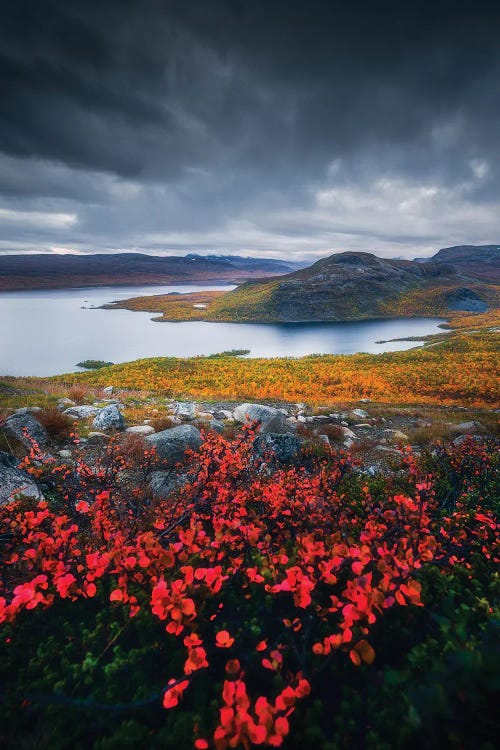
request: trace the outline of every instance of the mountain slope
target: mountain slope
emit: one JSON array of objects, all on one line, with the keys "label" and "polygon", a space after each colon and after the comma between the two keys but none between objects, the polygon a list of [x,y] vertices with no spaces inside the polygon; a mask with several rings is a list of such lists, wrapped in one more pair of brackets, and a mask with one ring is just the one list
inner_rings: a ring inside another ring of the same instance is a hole
[{"label": "mountain slope", "polygon": [[456,265],[439,262],[418,263],[413,261],[383,259],[368,253],[345,252],[321,260],[309,267],[278,278],[262,281],[247,282],[233,291],[217,297],[209,306],[207,318],[220,320],[333,321],[420,314],[431,315],[441,314],[450,309],[470,309],[484,310],[497,299],[494,290],[477,282],[477,278],[469,275]]}]

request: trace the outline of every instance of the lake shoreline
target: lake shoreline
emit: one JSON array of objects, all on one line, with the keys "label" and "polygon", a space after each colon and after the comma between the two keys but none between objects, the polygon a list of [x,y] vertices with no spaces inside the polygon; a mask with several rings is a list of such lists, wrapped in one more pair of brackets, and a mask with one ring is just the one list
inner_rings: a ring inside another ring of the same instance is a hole
[{"label": "lake shoreline", "polygon": [[[400,321],[420,319],[425,320],[441,320],[440,327],[446,327],[450,318],[440,315],[432,315],[418,314],[410,315],[364,316],[349,318],[330,318],[288,319],[270,318],[266,319],[256,318],[232,319],[221,318],[204,314],[206,310],[196,307],[202,304],[199,300],[205,298],[207,307],[213,299],[217,299],[228,292],[210,292],[201,295],[197,292],[182,294],[173,293],[134,297],[124,300],[112,301],[94,309],[117,310],[127,310],[133,312],[146,312],[150,314],[162,312],[162,316],[151,318],[151,322],[172,323],[203,322],[207,323],[248,324],[289,326],[306,325],[324,325],[365,322]],[[397,339],[388,339],[374,343],[386,343],[397,340],[402,341],[411,339],[402,337]],[[190,314],[182,315],[183,311]],[[178,309],[179,302],[182,307]]]},{"label": "lake shoreline", "polygon": [[[161,298],[168,291],[175,292],[169,298],[178,305],[187,292],[206,296],[226,291],[226,286],[203,287],[191,285],[172,287],[115,287],[20,291],[0,294],[0,373],[14,376],[28,374],[44,377],[77,370],[76,363],[89,360],[111,361],[121,363],[154,357],[177,357],[186,360],[192,357],[211,355],[234,349],[249,349],[251,358],[301,357],[316,353],[346,355],[358,352],[379,353],[410,348],[422,344],[426,336],[438,334],[445,318],[400,318],[338,322],[258,323],[190,320],[169,326],[150,325],[155,312],[143,310],[143,315],[137,315],[126,309],[120,309],[121,302],[139,295],[148,296],[148,307],[154,294]],[[375,341],[396,339],[411,336],[417,341],[396,342],[379,345]],[[115,299],[113,316],[103,308]]]}]

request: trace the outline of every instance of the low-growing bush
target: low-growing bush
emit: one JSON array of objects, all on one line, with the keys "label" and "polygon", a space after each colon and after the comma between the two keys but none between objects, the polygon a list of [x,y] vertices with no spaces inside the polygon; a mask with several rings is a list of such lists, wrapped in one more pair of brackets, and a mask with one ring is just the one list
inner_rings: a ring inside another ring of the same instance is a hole
[{"label": "low-growing bush", "polygon": [[49,406],[44,408],[39,412],[36,415],[37,420],[43,424],[47,431],[50,437],[59,440],[69,437],[73,427],[73,423],[71,419],[55,406]]},{"label": "low-growing bush", "polygon": [[91,391],[90,387],[82,383],[78,383],[74,382],[69,388],[68,393],[68,397],[77,404],[83,404],[88,397]]},{"label": "low-growing bush", "polygon": [[158,415],[150,418],[149,423],[154,428],[155,432],[159,432],[174,427],[177,423],[170,417],[162,415]]},{"label": "low-growing bush", "polygon": [[[299,466],[272,470],[252,453],[253,434],[245,430],[233,441],[209,434],[199,453],[188,456],[182,486],[167,497],[155,498],[146,490],[149,473],[155,470],[154,450],[144,451],[120,438],[112,439],[91,467],[81,454],[70,467],[33,448],[23,465],[49,491],[45,502],[22,500],[0,509],[0,672],[2,679],[0,743],[7,747],[72,748],[228,748],[260,746],[338,750],[438,747],[491,749],[497,739],[492,717],[496,708],[499,603],[498,444],[470,439],[458,448],[447,446],[418,462],[409,450],[402,455],[403,470],[389,479],[362,475],[346,453],[311,456]],[[121,477],[143,466],[145,478],[126,494]]]}]

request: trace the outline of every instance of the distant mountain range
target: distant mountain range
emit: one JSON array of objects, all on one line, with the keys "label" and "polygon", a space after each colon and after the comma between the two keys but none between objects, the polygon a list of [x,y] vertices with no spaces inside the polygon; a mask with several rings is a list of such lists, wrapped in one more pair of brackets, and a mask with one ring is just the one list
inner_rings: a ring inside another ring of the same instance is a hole
[{"label": "distant mountain range", "polygon": [[118,253],[114,254],[62,255],[46,254],[0,255],[0,290],[19,289],[64,288],[70,287],[138,284],[147,285],[194,283],[213,283],[220,282],[237,283],[256,277],[274,276],[291,272],[305,264],[279,260],[217,255],[205,256],[190,254],[183,256],[156,256],[137,253]]},{"label": "distant mountain range", "polygon": [[369,253],[353,252],[340,253],[321,260],[308,267],[283,276],[265,280],[247,282],[231,292],[219,296],[208,306],[206,319],[245,321],[336,321],[368,318],[425,315],[445,315],[451,310],[475,311],[480,312],[499,305],[500,263],[500,246],[474,247],[445,248],[425,262],[384,259]]}]

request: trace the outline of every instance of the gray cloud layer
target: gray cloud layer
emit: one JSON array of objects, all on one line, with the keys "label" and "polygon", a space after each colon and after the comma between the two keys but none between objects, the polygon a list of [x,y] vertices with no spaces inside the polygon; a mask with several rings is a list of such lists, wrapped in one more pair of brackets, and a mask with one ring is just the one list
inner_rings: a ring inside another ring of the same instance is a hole
[{"label": "gray cloud layer", "polygon": [[345,248],[412,257],[449,244],[499,242],[500,91],[499,11],[479,2],[462,5],[456,2],[387,3],[278,0],[98,0],[30,2],[19,0],[4,7],[0,38],[0,252],[48,250],[85,252],[129,249],[155,252],[214,251],[312,258]]}]

